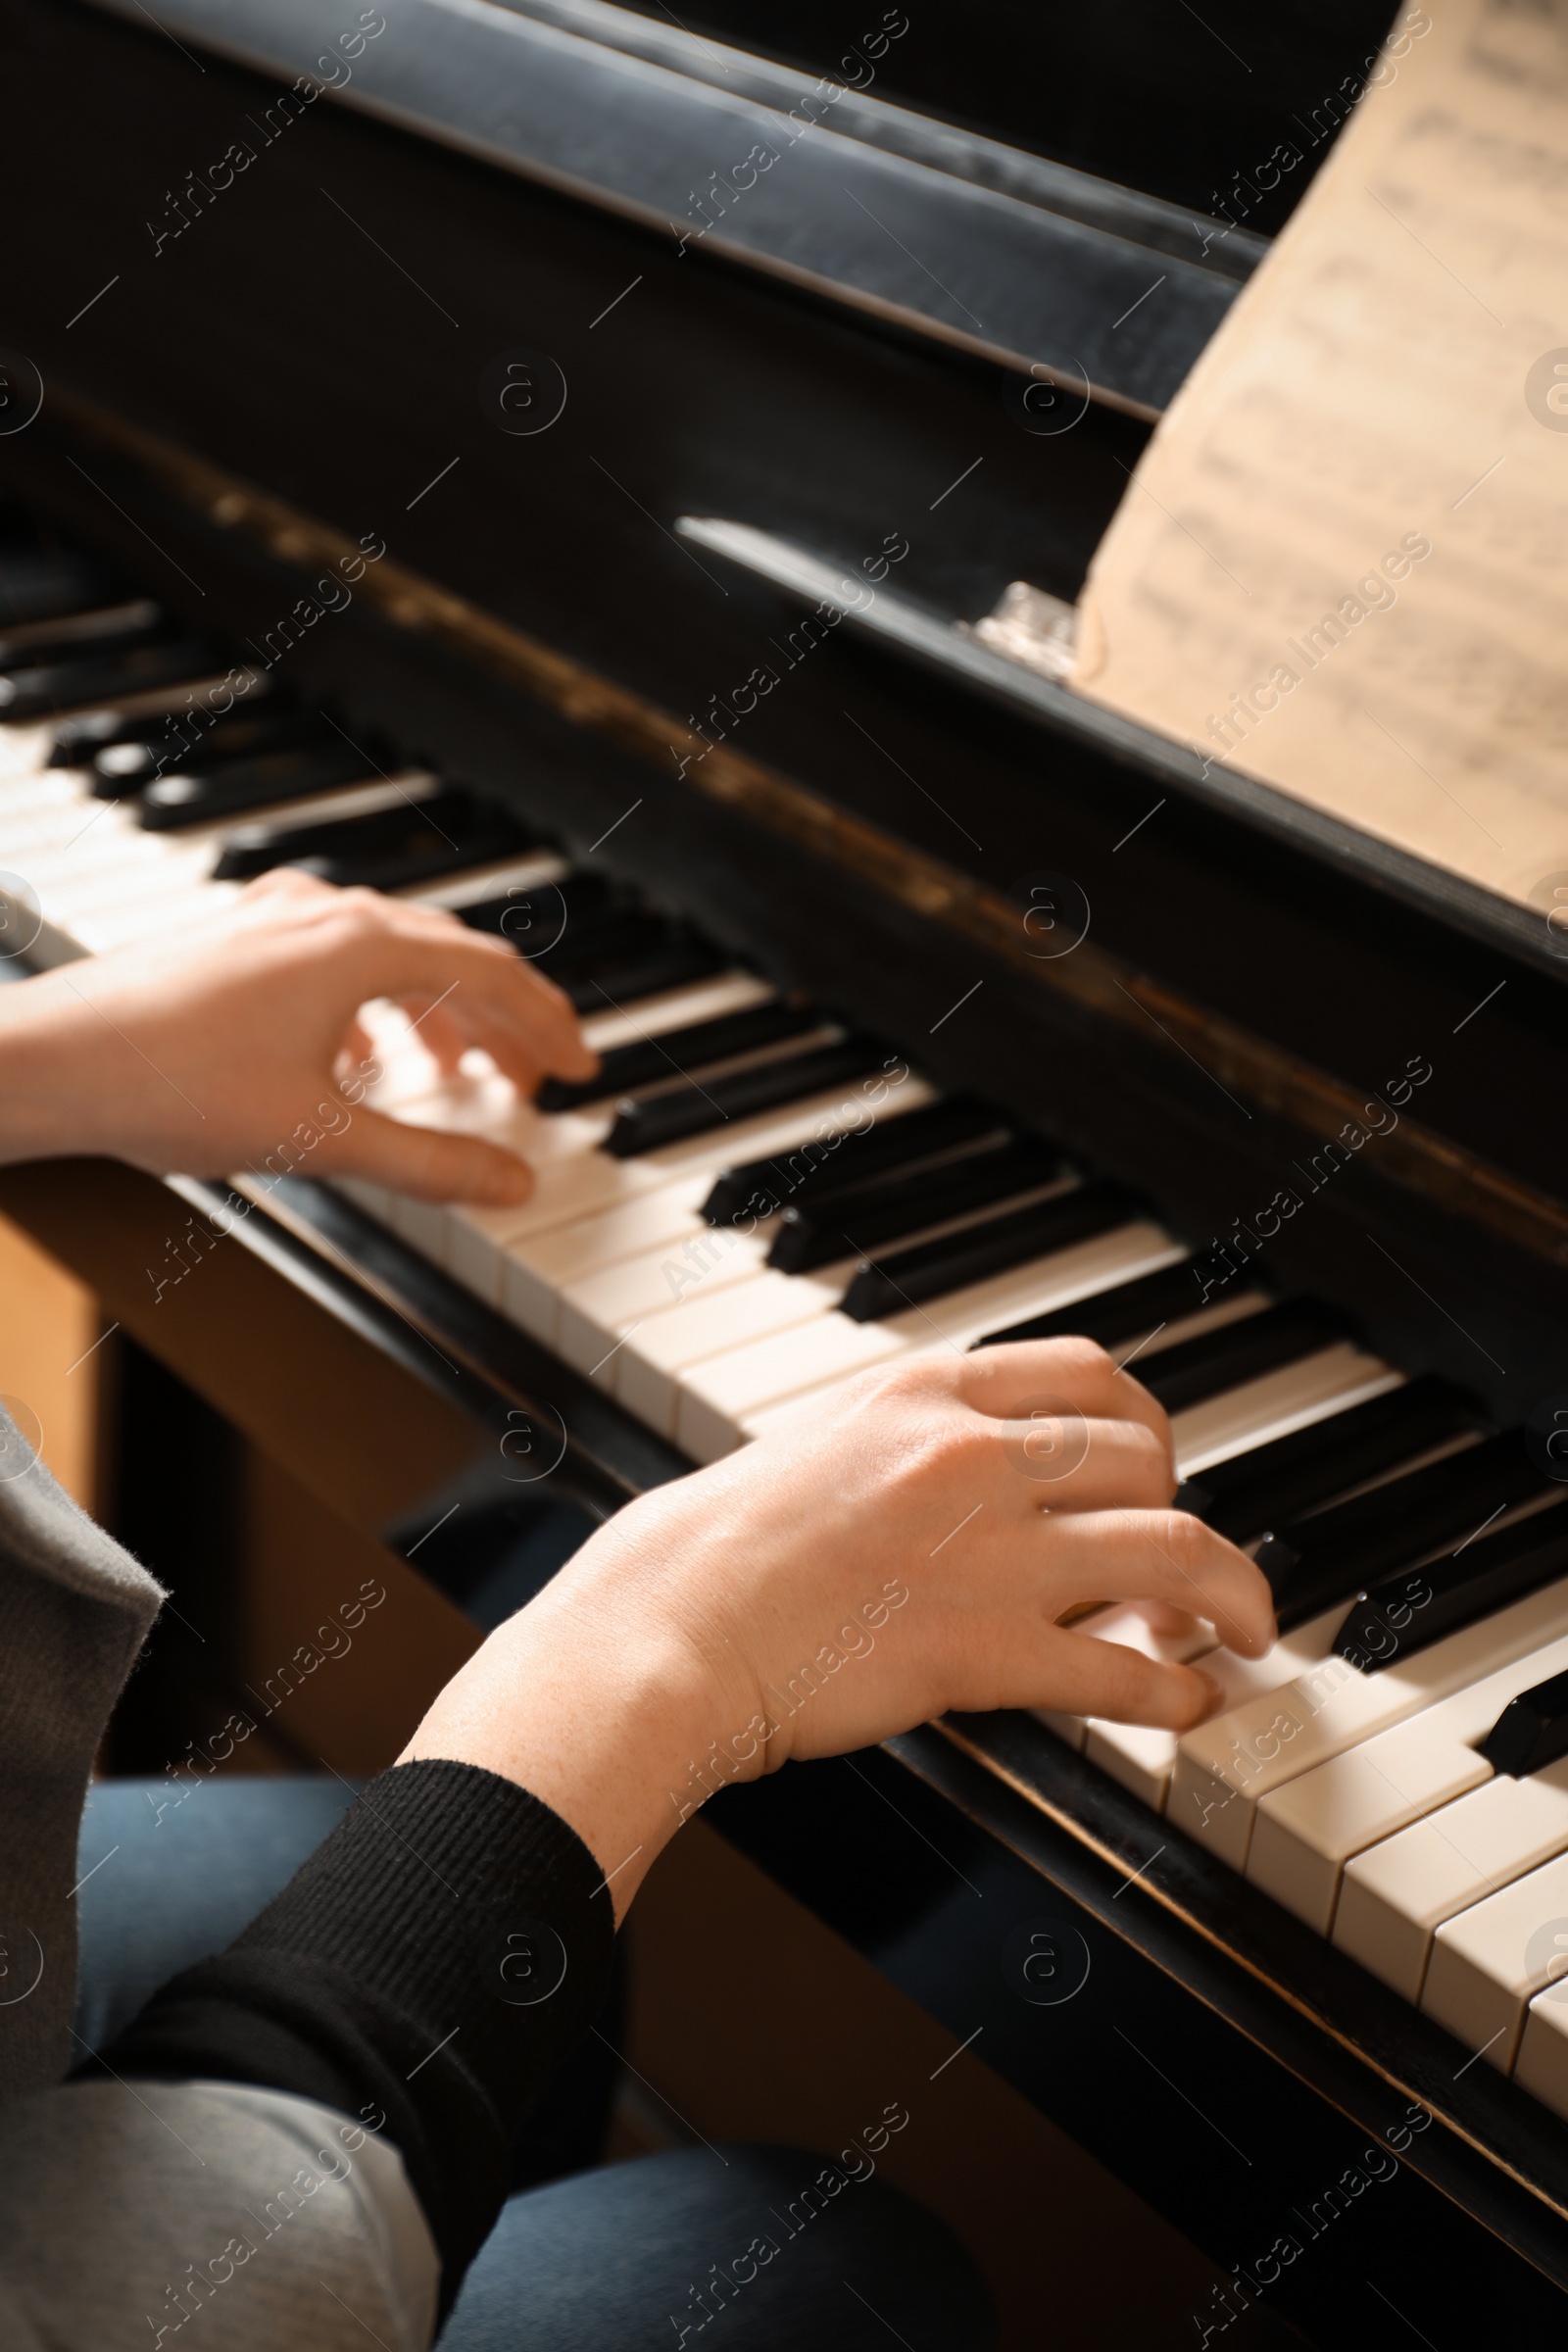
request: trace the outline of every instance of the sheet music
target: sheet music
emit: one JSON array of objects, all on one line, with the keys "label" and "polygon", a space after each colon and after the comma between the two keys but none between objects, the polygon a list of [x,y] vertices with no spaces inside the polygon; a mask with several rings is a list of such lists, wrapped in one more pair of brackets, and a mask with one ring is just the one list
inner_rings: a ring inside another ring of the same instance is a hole
[{"label": "sheet music", "polygon": [[1082,603],[1077,690],[1513,900],[1568,906],[1568,0],[1450,0],[1441,9],[1405,8],[1322,171],[1155,432],[1093,564]]}]

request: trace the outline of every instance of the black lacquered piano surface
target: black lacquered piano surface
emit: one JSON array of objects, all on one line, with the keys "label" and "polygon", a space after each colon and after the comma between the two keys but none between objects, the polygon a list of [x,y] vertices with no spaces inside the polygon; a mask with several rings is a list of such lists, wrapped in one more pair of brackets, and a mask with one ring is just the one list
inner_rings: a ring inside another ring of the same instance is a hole
[{"label": "black lacquered piano surface", "polygon": [[[1189,1503],[1261,1552],[1301,1665],[1371,1691],[1368,1737],[1399,1738],[1405,1685],[1455,1728],[1429,1770],[1442,1804],[1513,1801],[1478,1746],[1504,1708],[1549,1683],[1568,1550],[1549,1439],[1560,1389],[1568,1225],[1546,1115],[1562,1077],[1561,970],[1522,920],[1234,781],[1222,796],[1158,745],[1086,725],[1055,690],[986,664],[963,632],[1014,578],[1070,599],[1182,352],[1278,225],[1283,198],[1218,243],[1173,314],[1061,432],[1033,430],[1024,299],[964,324],[936,295],[893,294],[819,223],[806,142],[793,262],[776,214],[679,245],[652,220],[656,123],[638,185],[563,185],[557,165],[320,98],[173,235],[172,189],[278,82],[253,24],[199,23],[206,72],[112,15],[18,7],[5,36],[38,95],[29,136],[64,143],[91,199],[19,258],[9,335],[43,374],[41,414],[6,443],[0,855],[40,959],[96,950],[192,916],[274,862],[418,895],[500,931],[561,979],[605,1045],[614,1091],[516,1114],[481,1075],[442,1085],[389,1025],[376,1033],[387,1104],[533,1139],[541,1192],[512,1225],[318,1184],[307,1164],[187,1200],[389,1353],[436,1349],[466,1411],[593,1512],[786,1421],[861,1365],[1082,1327],[1142,1375],[1174,1415]],[[1438,2344],[1506,2307],[1549,2321],[1568,2292],[1568,2167],[1560,2116],[1479,2053],[1462,1984],[1441,2022],[1335,1940],[1344,1868],[1299,1822],[1117,1732],[1016,1717],[955,1722],[714,1801],[710,1817],[1312,2340],[1387,2341],[1382,2296]],[[949,97],[911,24],[856,119],[857,156],[921,152],[941,108],[968,119],[968,174],[923,192],[962,261],[979,175],[1022,188],[1049,267],[1069,269],[1055,223],[1114,220],[1172,261],[1225,127],[1183,42],[1196,132],[1131,169],[1140,105],[1033,119]],[[1361,37],[1348,13],[1284,35],[1248,139]],[[786,38],[758,15],[709,27],[754,50],[758,105],[796,57],[826,75],[813,22]],[[484,386],[507,353],[567,399],[544,430],[515,433]],[[103,152],[112,120],[117,166],[171,191],[154,223],[114,214]],[[1071,1434],[1044,1401],[1028,1474],[1048,1479]],[[1074,300],[1096,300],[1094,246],[1072,248]],[[1518,1787],[1555,1769],[1546,1717]],[[1039,955],[1041,892],[1065,934]],[[1117,181],[1158,202],[1117,215]],[[1322,1160],[1348,1118],[1364,1143]]]}]

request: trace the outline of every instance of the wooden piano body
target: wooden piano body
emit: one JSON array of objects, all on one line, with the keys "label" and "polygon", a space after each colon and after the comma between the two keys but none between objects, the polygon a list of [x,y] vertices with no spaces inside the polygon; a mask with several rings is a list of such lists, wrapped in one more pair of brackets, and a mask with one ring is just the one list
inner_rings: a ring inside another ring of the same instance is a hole
[{"label": "wooden piano body", "polygon": [[[670,154],[700,189],[812,79],[759,57],[728,92],[710,43],[617,12],[540,5],[510,27],[554,95],[503,122],[456,17],[388,8],[385,79],[272,116],[330,11],[209,9],[197,44],[90,8],[15,0],[2,26],[12,179],[33,191],[32,232],[10,261],[3,337],[41,371],[42,412],[0,445],[0,485],[229,642],[263,644],[362,532],[387,542],[348,606],[291,633],[295,688],[508,802],[762,968],[894,1040],[940,1083],[976,1090],[1144,1191],[1196,1246],[1233,1234],[1412,1054],[1434,1065],[1419,1116],[1340,1170],[1269,1243],[1269,1279],[1339,1301],[1395,1363],[1447,1373],[1515,1420],[1564,1383],[1568,1227],[1551,1114],[1567,1074],[1561,964],[1543,925],[1449,878],[1083,706],[963,633],[1016,578],[1070,601],[1148,430],[1260,247],[1242,226],[1204,255],[1185,180],[1234,133],[1240,172],[1291,95],[1339,86],[1381,27],[1282,16],[1265,97],[1131,11],[1119,37],[1153,39],[1127,118],[1103,103],[1118,36],[1086,34],[1076,172],[880,102],[888,87],[937,105],[953,31],[823,134],[793,145],[754,210],[666,220]],[[1389,2301],[1436,2344],[1568,2308],[1568,2151],[1555,2119],[1027,1718],[954,1722],[716,1800],[709,1817],[1016,2085],[1223,2265],[1252,2277],[1282,2235],[1301,2246],[1260,2297],[1317,2342],[1387,2341]],[[235,1226],[187,1295],[155,1303],[145,1278],[177,1219],[220,1210],[222,1193],[85,1166],[8,1173],[0,1203],[98,1289],[110,1318],[366,1531],[384,1538],[465,1478],[504,1504],[509,1430],[562,1431],[556,1486],[594,1514],[684,1466],[671,1446],[347,1202],[302,1180]],[[221,1548],[222,1465],[193,1482],[173,1426],[166,1481],[143,1482],[170,1544]],[[555,362],[566,402],[545,431],[498,426],[485,370],[516,353]],[[1037,875],[1076,885],[1090,921],[1072,955],[1036,956],[1018,911]],[[1019,1997],[1016,1936],[1040,1930],[1091,1961],[1083,1988],[1059,2006]],[[1190,153],[1166,125],[1138,175],[1125,142],[1154,122],[1159,65],[1183,73]],[[1033,361],[1095,388],[1059,432],[1026,405]],[[1165,270],[1172,292],[1111,335],[1103,290]],[[568,174],[554,142],[568,97],[593,121],[610,132]],[[1328,2186],[1392,2145],[1398,2178],[1329,2201]],[[389,1463],[377,1428],[423,1426],[428,1449]],[[844,172],[885,224],[845,226]],[[254,163],[219,188],[210,167],[238,138]],[[869,603],[846,588],[903,542]],[[746,709],[736,693],[765,664],[778,685]]]}]

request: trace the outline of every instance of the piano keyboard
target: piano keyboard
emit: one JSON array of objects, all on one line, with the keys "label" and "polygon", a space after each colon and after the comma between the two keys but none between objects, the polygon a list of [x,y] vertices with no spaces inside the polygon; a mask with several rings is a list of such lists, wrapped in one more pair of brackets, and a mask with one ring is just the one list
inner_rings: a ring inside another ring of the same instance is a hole
[{"label": "piano keyboard", "polygon": [[1188,1736],[1046,1715],[1055,1734],[1555,2111],[1568,2107],[1568,1497],[1456,1388],[1382,1362],[1333,1306],[1249,1288],[1203,1306],[1189,1248],[1135,1192],[1086,1171],[984,1102],[946,1094],[886,1044],[787,994],[480,796],[362,744],[81,560],[0,543],[0,879],[11,941],[32,934],[34,962],[100,951],[205,917],[253,875],[285,862],[418,899],[508,936],[568,991],[604,1062],[603,1079],[523,1102],[479,1054],[444,1078],[394,1007],[370,1007],[377,1109],[505,1142],[535,1166],[532,1197],[511,1209],[431,1206],[345,1181],[360,1205],[703,1463],[819,1407],[851,1374],[910,1355],[1066,1332],[1088,1333],[1129,1365],[1170,1411],[1185,1504],[1253,1551],[1276,1592],[1282,1636],[1264,1659],[1233,1656],[1207,1627],[1166,1638],[1127,1607],[1101,1610],[1084,1632],[1205,1666],[1224,1688],[1224,1710]]}]

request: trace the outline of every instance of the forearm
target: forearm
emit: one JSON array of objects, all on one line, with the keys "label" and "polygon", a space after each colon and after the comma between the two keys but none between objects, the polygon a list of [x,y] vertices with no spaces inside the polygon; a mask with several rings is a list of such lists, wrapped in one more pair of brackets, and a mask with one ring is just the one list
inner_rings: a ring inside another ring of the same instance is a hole
[{"label": "forearm", "polygon": [[437,1697],[399,1760],[461,1758],[527,1789],[568,1824],[599,1860],[618,1923],[646,1874],[680,1825],[718,1784],[710,1768],[713,1755],[755,1711],[738,1696],[726,1701],[721,1679],[709,1672],[662,1599],[646,1589],[662,1580],[661,1565],[643,1539],[646,1514],[633,1507],[602,1530],[532,1604],[500,1627]]},{"label": "forearm", "polygon": [[93,1112],[97,1074],[91,1045],[62,1000],[68,984],[64,975],[38,975],[0,987],[0,1165],[103,1149]]},{"label": "forearm", "polygon": [[377,2125],[400,2154],[441,2258],[443,2308],[449,2304],[507,2193],[510,2144],[558,2064],[597,2017],[608,1983],[613,1924],[599,1863],[567,1826],[521,1788],[461,1762],[401,1766],[373,1781],[335,1832],[231,1947],[166,1985],[86,2076],[225,2081],[270,2086]]},{"label": "forearm", "polygon": [[377,2115],[402,2157],[440,2254],[445,2308],[506,2195],[509,2147],[557,2065],[596,2019],[607,1987],[615,1921],[656,1855],[712,1784],[696,1778],[738,1702],[670,1615],[664,1586],[669,1524],[645,1504],[601,1532],[544,1595],[499,1630],[434,1704],[403,1760],[376,1780],[296,1878],[229,1949],[166,1985],[102,2060],[113,2076],[216,2079],[270,2085],[351,2115]]}]

